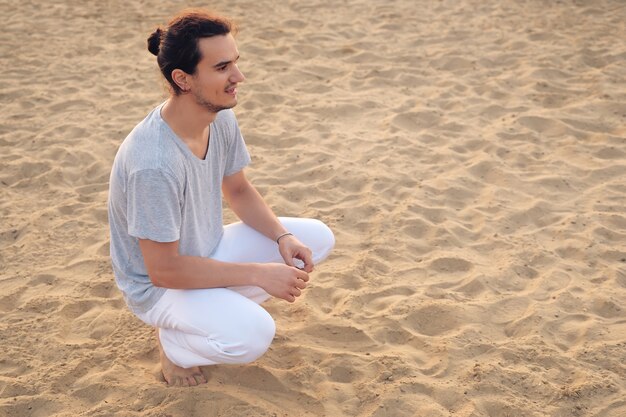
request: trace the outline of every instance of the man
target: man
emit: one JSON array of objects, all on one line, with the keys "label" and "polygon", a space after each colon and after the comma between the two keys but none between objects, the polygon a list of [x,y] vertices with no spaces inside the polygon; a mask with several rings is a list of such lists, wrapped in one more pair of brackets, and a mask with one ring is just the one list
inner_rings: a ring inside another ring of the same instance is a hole
[{"label": "man", "polygon": [[[277,218],[245,176],[243,169],[251,161],[232,109],[237,103],[237,87],[245,79],[237,65],[239,55],[229,20],[199,10],[187,10],[178,15],[163,29],[159,28],[148,38],[148,48],[157,58],[159,66],[171,89],[170,98],[151,112],[126,138],[117,153],[110,178],[109,211],[112,263],[117,283],[132,311],[143,321],[157,328],[163,376],[169,385],[189,386],[207,382],[198,366],[224,363],[235,364],[253,362],[268,349],[275,332],[274,319],[258,304],[273,296],[293,303],[306,286],[315,264],[327,257],[334,244],[333,233],[322,223],[313,219]],[[225,200],[242,222],[222,227],[222,193]]]}]

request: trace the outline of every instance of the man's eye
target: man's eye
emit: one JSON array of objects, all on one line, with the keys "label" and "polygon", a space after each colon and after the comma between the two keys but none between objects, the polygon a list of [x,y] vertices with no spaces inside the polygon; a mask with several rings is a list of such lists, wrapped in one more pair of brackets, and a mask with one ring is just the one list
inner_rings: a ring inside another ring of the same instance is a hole
[{"label": "man's eye", "polygon": [[218,67],[218,71],[224,71],[226,70],[228,66],[226,65]]}]

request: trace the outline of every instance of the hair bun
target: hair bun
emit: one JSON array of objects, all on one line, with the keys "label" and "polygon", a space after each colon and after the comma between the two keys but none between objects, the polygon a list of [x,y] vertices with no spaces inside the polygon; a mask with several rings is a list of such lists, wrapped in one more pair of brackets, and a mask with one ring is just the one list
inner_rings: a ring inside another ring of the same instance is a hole
[{"label": "hair bun", "polygon": [[163,32],[161,28],[158,28],[148,37],[147,42],[148,49],[153,55],[158,56],[160,48],[161,37],[162,37]]}]

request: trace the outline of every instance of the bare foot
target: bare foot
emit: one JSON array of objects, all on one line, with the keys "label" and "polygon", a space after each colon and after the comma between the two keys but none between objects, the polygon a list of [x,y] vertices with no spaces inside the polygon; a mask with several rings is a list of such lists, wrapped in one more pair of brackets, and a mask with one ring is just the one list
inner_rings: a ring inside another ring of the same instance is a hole
[{"label": "bare foot", "polygon": [[162,373],[166,382],[170,386],[176,386],[183,387],[194,386],[207,383],[206,379],[198,367],[186,368],[179,367],[169,360],[165,354],[162,347],[157,328],[157,338],[160,354],[160,358],[162,369]]}]

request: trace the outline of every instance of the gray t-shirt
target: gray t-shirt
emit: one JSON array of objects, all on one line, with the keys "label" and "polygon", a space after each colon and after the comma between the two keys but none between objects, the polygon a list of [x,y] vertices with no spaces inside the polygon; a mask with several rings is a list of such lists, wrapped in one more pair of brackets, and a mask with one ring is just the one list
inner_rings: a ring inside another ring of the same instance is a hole
[{"label": "gray t-shirt", "polygon": [[215,249],[223,234],[221,188],[223,177],[235,174],[249,164],[250,158],[233,112],[229,110],[220,111],[210,127],[209,149],[204,161],[195,156],[184,142],[174,133],[160,115],[164,103],[152,111],[142,122],[138,124],[122,143],[114,160],[110,180],[108,211],[111,236],[110,252],[116,281],[132,311],[142,313],[148,311],[164,293],[166,289],[154,286],[148,276],[138,242],[138,238],[161,242],[179,241],[179,253],[183,255],[209,257]]}]

